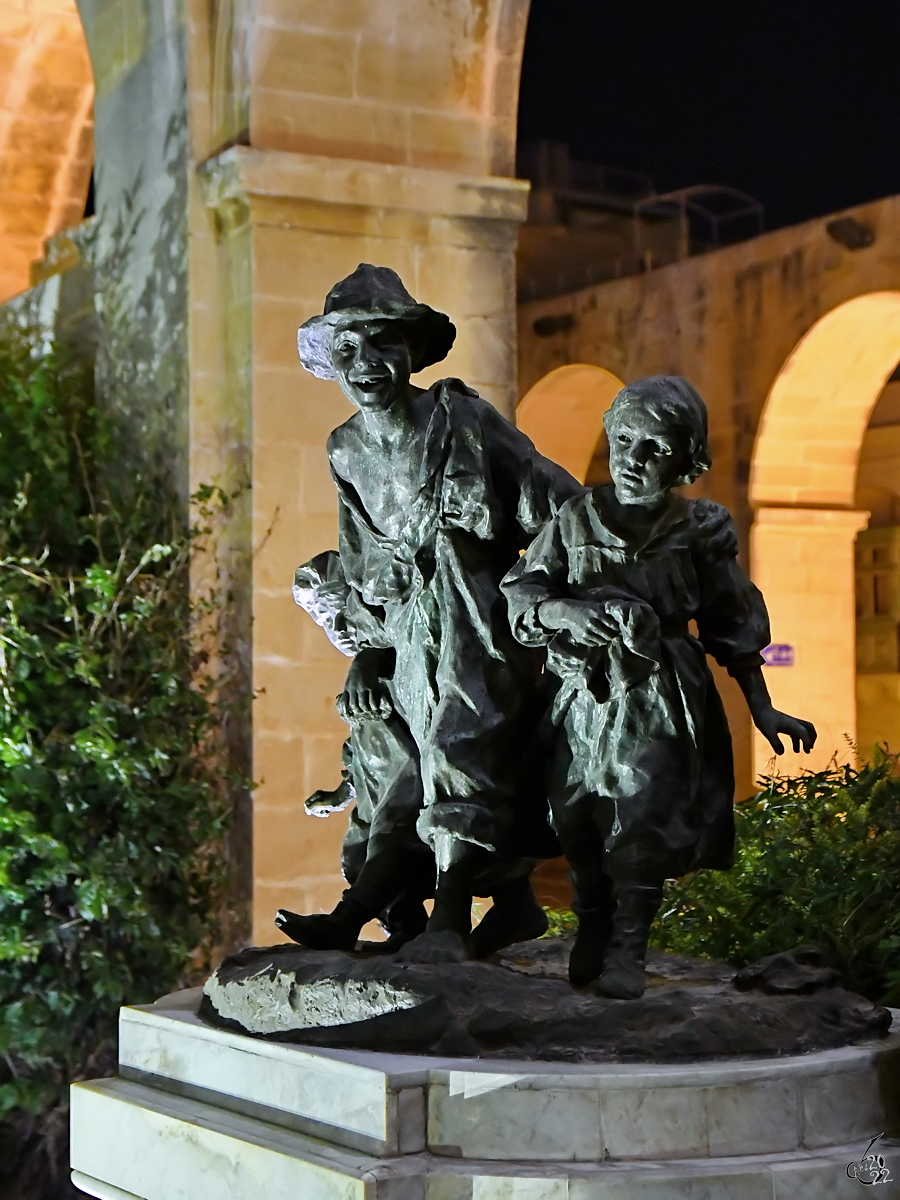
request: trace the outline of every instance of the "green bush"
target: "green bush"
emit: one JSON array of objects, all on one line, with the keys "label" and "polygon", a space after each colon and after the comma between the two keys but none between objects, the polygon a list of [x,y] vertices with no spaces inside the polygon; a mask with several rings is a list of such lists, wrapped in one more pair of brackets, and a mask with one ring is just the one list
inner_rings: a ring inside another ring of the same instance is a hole
[{"label": "green bush", "polygon": [[201,970],[215,940],[221,889],[225,791],[216,771],[213,711],[203,657],[192,648],[188,566],[192,540],[163,481],[131,478],[127,503],[111,493],[104,464],[111,435],[94,407],[88,375],[8,338],[0,347],[0,1183],[3,1196],[66,1196],[67,1088],[72,1080],[109,1073],[114,1064],[117,1009],[121,1004],[147,1002]]},{"label": "green bush", "polygon": [[844,985],[877,1001],[900,1002],[900,785],[896,757],[884,753],[863,766],[836,766],[790,778],[769,777],[756,797],[736,807],[737,847],[735,867],[729,872],[701,872],[669,884],[655,935],[655,945],[676,952],[704,955],[741,966],[763,956],[806,943],[818,945],[842,977]]},{"label": "green bush", "polygon": [[[652,943],[663,950],[717,959],[741,967],[762,957],[806,943],[818,945],[847,988],[888,1004],[900,1005],[900,782],[897,757],[883,752],[871,763],[856,767],[845,765],[791,777],[768,777],[758,795],[736,807],[737,838],[735,866],[728,872],[704,871],[667,883],[663,904],[653,932]],[[572,932],[577,923],[573,913],[551,910],[551,935]]]}]

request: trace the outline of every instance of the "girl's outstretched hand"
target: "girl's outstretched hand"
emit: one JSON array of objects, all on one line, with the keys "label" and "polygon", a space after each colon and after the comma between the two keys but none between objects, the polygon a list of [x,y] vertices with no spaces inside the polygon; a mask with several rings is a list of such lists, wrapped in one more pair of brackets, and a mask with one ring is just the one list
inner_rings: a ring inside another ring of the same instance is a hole
[{"label": "girl's outstretched hand", "polygon": [[769,705],[759,712],[753,712],[754,724],[767,739],[777,755],[783,754],[785,747],[779,734],[789,738],[795,753],[799,753],[802,746],[804,753],[809,753],[815,744],[817,733],[812,723],[785,714]]}]

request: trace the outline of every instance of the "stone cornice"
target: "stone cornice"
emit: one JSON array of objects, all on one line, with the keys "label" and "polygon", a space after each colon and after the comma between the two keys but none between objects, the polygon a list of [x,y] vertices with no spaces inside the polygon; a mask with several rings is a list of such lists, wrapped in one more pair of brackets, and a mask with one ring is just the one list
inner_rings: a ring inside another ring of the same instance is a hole
[{"label": "stone cornice", "polygon": [[207,206],[218,210],[238,204],[252,208],[256,199],[409,211],[439,217],[476,219],[518,223],[526,218],[529,183],[515,178],[468,176],[442,170],[319,156],[233,145],[196,168],[203,183]]}]

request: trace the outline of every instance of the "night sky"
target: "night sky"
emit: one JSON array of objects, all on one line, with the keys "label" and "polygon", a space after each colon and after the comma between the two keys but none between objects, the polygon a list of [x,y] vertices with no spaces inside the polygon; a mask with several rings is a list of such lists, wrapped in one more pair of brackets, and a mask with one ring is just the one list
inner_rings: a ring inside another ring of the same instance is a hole
[{"label": "night sky", "polygon": [[533,0],[523,65],[519,128],[520,141],[545,138],[568,142],[575,158],[649,174],[659,192],[700,183],[728,184],[751,194],[765,205],[765,227],[772,229],[900,191],[900,0]]}]

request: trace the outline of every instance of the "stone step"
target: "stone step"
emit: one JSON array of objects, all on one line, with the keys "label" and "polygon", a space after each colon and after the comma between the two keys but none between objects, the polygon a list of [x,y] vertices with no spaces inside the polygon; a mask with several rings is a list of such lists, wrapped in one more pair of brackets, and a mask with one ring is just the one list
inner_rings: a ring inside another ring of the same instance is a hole
[{"label": "stone step", "polygon": [[[481,1161],[422,1153],[389,1158],[361,1154],[304,1134],[128,1080],[118,1078],[74,1085],[72,1092],[72,1179],[82,1191],[101,1200],[523,1200],[852,1200],[861,1196],[859,1180],[848,1176],[848,1165],[863,1156],[866,1142],[790,1153],[619,1163]],[[896,1200],[900,1195],[900,1141],[882,1140],[877,1144],[894,1179],[881,1187],[875,1200]]]}]

